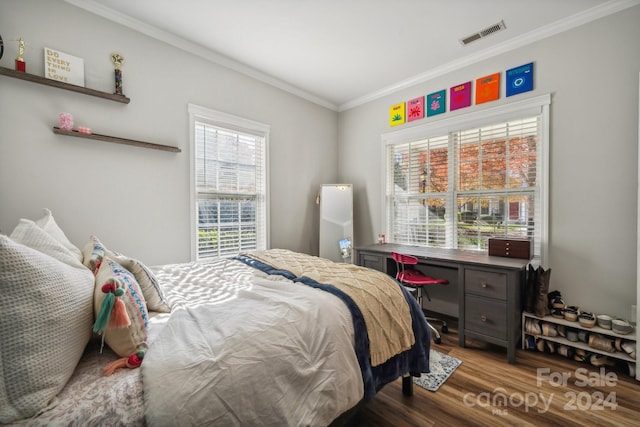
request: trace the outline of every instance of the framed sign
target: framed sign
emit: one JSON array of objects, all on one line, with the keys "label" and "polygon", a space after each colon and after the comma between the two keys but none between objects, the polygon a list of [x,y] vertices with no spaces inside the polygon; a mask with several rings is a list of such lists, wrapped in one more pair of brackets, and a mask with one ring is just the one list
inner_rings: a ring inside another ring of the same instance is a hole
[{"label": "framed sign", "polygon": [[84,59],[45,47],[44,52],[45,77],[49,79],[55,80],[83,87],[85,86],[84,75]]},{"label": "framed sign", "polygon": [[533,63],[529,63],[521,66],[510,69],[506,71],[506,95],[507,97],[533,90]]}]

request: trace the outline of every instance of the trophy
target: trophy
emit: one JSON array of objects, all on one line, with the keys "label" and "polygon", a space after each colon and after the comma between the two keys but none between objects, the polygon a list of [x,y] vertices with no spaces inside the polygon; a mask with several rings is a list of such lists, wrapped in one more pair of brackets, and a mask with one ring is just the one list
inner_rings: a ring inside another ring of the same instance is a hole
[{"label": "trophy", "polygon": [[117,53],[111,53],[111,59],[115,66],[115,90],[114,94],[124,96],[122,88],[122,72],[120,67],[124,61],[124,57]]},{"label": "trophy", "polygon": [[19,45],[18,52],[18,56],[15,60],[15,66],[16,70],[22,72],[26,72],[26,64],[23,58],[25,44],[24,40],[20,37],[18,40],[18,47]]}]

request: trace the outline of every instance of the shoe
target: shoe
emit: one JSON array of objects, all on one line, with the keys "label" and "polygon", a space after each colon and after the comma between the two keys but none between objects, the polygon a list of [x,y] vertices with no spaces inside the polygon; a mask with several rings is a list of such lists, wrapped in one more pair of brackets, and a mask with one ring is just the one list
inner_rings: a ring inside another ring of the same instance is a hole
[{"label": "shoe", "polygon": [[635,378],[635,370],[636,364],[632,362],[620,361],[619,360],[617,367],[618,369],[627,374],[630,376]]},{"label": "shoe", "polygon": [[528,264],[528,271],[526,275],[525,288],[524,290],[525,298],[524,310],[529,313],[534,313],[535,302],[537,297],[537,271],[532,264]]},{"label": "shoe", "polygon": [[583,349],[576,348],[575,351],[574,356],[574,360],[579,362],[583,362],[587,361],[587,356],[588,356],[587,352]]},{"label": "shoe", "polygon": [[562,309],[552,309],[551,311],[551,315],[556,318],[562,319],[565,318],[564,310]]},{"label": "shoe", "polygon": [[537,350],[535,338],[532,336],[530,335],[526,337],[525,348],[528,350]]},{"label": "shoe", "polygon": [[558,325],[557,328],[558,335],[561,337],[566,338],[566,327],[563,325]]},{"label": "shoe", "polygon": [[622,338],[616,338],[615,341],[615,347],[617,351],[623,351],[621,346],[622,342]]},{"label": "shoe", "polygon": [[567,331],[567,339],[572,342],[576,342],[579,340],[578,336],[578,332],[577,330],[573,328],[569,328]]},{"label": "shoe", "polygon": [[620,346],[623,351],[627,354],[633,359],[636,359],[636,343],[632,341],[623,341]]},{"label": "shoe", "polygon": [[572,358],[573,356],[573,348],[569,346],[562,344],[558,346],[557,351],[558,354],[567,358]]},{"label": "shoe", "polygon": [[562,298],[560,291],[556,290],[551,292],[548,295],[549,307],[551,310],[556,309],[563,309],[565,308],[565,304]]},{"label": "shoe", "polygon": [[593,333],[589,335],[588,344],[591,347],[602,351],[611,352],[611,353],[615,351],[614,344],[613,340],[607,337],[600,334]]},{"label": "shoe", "polygon": [[633,327],[630,323],[629,321],[622,319],[617,318],[612,320],[612,331],[618,334],[622,335],[626,335],[632,332],[633,331]]},{"label": "shoe", "polygon": [[594,314],[586,312],[582,312],[578,317],[578,320],[581,326],[587,328],[592,328],[596,323],[596,318]]},{"label": "shoe", "polygon": [[612,367],[615,366],[615,361],[609,358],[608,356],[599,354],[592,354],[589,359],[589,360],[591,364],[592,365],[596,367],[604,366],[608,366]]},{"label": "shoe", "polygon": [[525,319],[525,331],[530,334],[537,335],[541,335],[542,332],[538,321],[530,318]]},{"label": "shoe", "polygon": [[534,314],[541,319],[550,314],[548,295],[549,291],[551,268],[544,270],[543,266],[538,266],[536,274],[537,276],[536,291],[536,295],[534,307]]},{"label": "shoe", "polygon": [[542,333],[544,336],[555,337],[558,335],[556,325],[547,322],[543,322],[542,325]]},{"label": "shoe", "polygon": [[538,351],[543,352],[544,352],[545,344],[545,340],[543,339],[538,338],[537,340],[536,338],[536,347]]},{"label": "shoe", "polygon": [[548,353],[552,354],[556,352],[556,346],[554,342],[550,341],[546,341],[546,346]]},{"label": "shoe", "polygon": [[588,332],[584,330],[580,330],[578,333],[578,340],[585,343],[588,343],[589,335],[589,333]]},{"label": "shoe", "polygon": [[564,309],[564,318],[569,321],[577,321],[578,319],[579,312],[579,308],[575,306],[569,306]]}]

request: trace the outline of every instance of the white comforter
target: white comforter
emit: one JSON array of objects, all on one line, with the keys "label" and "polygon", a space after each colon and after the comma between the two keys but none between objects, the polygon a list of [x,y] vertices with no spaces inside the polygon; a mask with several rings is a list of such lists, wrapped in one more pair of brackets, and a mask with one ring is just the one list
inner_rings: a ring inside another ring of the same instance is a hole
[{"label": "white comforter", "polygon": [[160,333],[151,345],[142,365],[146,421],[149,426],[205,425],[238,426],[267,425],[324,426],[358,403],[363,397],[362,378],[354,350],[352,320],[348,309],[340,299],[326,292],[289,281],[279,276],[271,277],[235,260],[219,260],[211,265],[189,264],[159,267],[154,270],[169,297],[177,307]]}]

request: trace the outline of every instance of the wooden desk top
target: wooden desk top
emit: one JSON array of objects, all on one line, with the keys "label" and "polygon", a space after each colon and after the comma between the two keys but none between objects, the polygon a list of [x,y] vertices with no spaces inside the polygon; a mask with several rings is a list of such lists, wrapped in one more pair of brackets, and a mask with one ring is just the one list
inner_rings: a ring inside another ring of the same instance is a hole
[{"label": "wooden desk top", "polygon": [[529,263],[529,260],[511,258],[506,257],[490,256],[483,252],[469,250],[423,247],[391,243],[389,244],[377,244],[366,246],[361,246],[354,248],[358,251],[375,252],[391,256],[391,252],[397,252],[412,255],[424,260],[447,261],[458,263],[471,264],[496,267],[507,269],[521,270],[526,268]]}]

